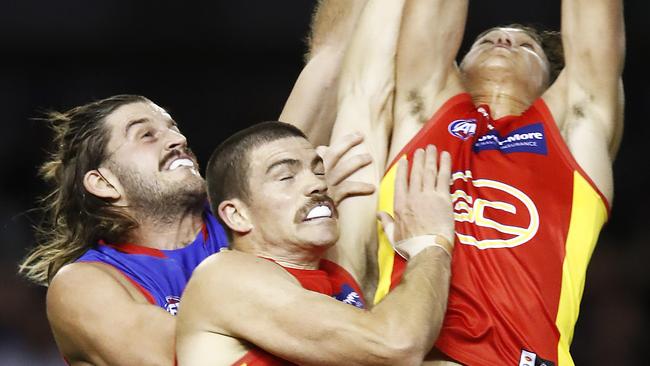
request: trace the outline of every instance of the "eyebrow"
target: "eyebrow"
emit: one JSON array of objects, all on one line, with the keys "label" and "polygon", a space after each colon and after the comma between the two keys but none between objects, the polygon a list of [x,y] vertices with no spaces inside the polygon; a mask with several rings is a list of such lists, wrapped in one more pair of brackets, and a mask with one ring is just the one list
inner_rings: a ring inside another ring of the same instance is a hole
[{"label": "eyebrow", "polygon": [[267,174],[272,170],[278,167],[283,165],[296,166],[300,165],[300,161],[296,159],[292,159],[286,158],[288,159],[283,159],[273,163],[267,168],[266,173]]},{"label": "eyebrow", "polygon": [[128,135],[128,133],[131,127],[132,127],[139,124],[148,123],[152,121],[148,118],[141,118],[139,119],[132,120],[128,122],[125,128],[125,135]]}]

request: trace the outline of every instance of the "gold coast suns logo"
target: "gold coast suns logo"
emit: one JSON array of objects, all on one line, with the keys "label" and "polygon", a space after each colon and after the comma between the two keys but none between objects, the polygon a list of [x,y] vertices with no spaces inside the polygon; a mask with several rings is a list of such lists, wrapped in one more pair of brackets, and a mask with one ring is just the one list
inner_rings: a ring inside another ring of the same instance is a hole
[{"label": "gold coast suns logo", "polygon": [[452,175],[452,197],[456,227],[457,237],[462,244],[475,246],[480,249],[511,248],[524,244],[534,237],[539,227],[539,213],[533,201],[522,191],[507,184],[498,181],[487,179],[473,179],[471,170],[463,172],[457,172]]}]

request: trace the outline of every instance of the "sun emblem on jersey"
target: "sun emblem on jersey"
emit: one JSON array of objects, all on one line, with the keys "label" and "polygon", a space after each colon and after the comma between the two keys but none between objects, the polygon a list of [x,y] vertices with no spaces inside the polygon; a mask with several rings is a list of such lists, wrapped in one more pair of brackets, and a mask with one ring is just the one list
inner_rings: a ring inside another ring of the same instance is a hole
[{"label": "sun emblem on jersey", "polygon": [[461,139],[466,140],[475,135],[477,126],[477,119],[459,119],[461,120],[456,120],[450,123],[448,127],[448,130],[451,135]]},{"label": "sun emblem on jersey", "polygon": [[[533,238],[539,229],[539,214],[536,206],[530,197],[520,190],[509,185],[495,180],[483,179],[473,179],[471,170],[463,172],[457,172],[452,175],[452,196],[457,237],[462,244],[475,246],[480,249],[511,248],[524,244]],[[479,228],[470,232],[464,232],[463,225],[457,225],[466,222]],[[481,233],[480,238],[473,236],[474,233]],[[484,197],[491,197],[490,201]]]}]

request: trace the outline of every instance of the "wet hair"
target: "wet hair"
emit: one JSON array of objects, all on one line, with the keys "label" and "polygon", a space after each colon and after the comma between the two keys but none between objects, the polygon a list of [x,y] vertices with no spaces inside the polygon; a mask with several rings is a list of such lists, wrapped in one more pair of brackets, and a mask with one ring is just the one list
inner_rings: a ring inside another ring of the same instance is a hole
[{"label": "wet hair", "polygon": [[535,40],[542,48],[550,64],[549,75],[549,84],[553,83],[565,66],[563,47],[560,32],[547,30],[541,30],[531,25],[524,25],[516,23],[504,25],[491,28],[483,32],[476,37],[475,41],[481,38],[490,32],[503,28],[512,28],[521,30],[525,32]]},{"label": "wet hair", "polygon": [[130,231],[137,227],[135,220],[108,200],[102,199],[86,191],[83,181],[86,173],[99,167],[108,158],[107,147],[110,137],[110,130],[105,123],[106,117],[123,105],[141,102],[150,103],[149,99],[136,95],[118,95],[73,108],[65,112],[49,112],[44,119],[48,121],[53,132],[53,148],[48,158],[41,166],[39,172],[44,181],[50,185],[50,190],[40,201],[41,221],[35,226],[37,246],[30,251],[19,267],[19,272],[32,281],[46,286],[61,267],[75,260],[101,239],[108,241],[119,241]]},{"label": "wet hair", "polygon": [[307,139],[304,133],[294,126],[286,123],[274,121],[268,121],[259,123],[238,132],[228,138],[215,149],[210,158],[206,168],[206,178],[208,195],[211,207],[216,216],[218,205],[224,200],[237,198],[247,201],[250,195],[249,184],[250,157],[252,150],[263,145],[283,138],[296,137]]}]

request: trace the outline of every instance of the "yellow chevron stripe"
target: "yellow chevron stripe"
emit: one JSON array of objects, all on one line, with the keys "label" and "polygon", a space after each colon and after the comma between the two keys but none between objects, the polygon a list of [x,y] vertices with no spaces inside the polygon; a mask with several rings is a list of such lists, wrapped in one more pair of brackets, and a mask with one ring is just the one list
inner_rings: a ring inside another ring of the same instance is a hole
[{"label": "yellow chevron stripe", "polygon": [[[395,253],[382,228],[380,223],[378,223],[378,254],[379,278],[374,300],[375,305],[389,293],[391,283],[391,276],[393,268]],[[395,163],[385,175],[380,184],[379,191],[379,197],[378,210],[386,212],[393,216],[394,187],[397,165]]]},{"label": "yellow chevron stripe", "polygon": [[575,170],[574,179],[572,210],[566,244],[566,250],[563,267],[561,290],[556,325],[560,332],[560,339],[558,345],[558,366],[570,366],[574,365],[569,349],[573,336],[574,328],[578,317],[580,303],[583,292],[587,267],[597,241],[600,230],[607,218],[607,210],[600,194]]}]

